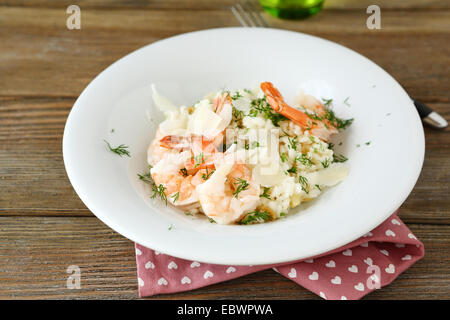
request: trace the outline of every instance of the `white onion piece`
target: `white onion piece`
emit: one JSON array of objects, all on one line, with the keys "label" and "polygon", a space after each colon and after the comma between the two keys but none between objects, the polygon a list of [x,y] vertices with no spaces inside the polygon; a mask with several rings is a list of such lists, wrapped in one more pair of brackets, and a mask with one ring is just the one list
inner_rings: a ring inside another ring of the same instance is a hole
[{"label": "white onion piece", "polygon": [[313,186],[317,184],[317,185],[330,187],[335,185],[346,178],[349,172],[349,168],[345,165],[341,163],[333,163],[327,168],[314,172],[306,174],[306,178],[308,179],[308,183]]}]

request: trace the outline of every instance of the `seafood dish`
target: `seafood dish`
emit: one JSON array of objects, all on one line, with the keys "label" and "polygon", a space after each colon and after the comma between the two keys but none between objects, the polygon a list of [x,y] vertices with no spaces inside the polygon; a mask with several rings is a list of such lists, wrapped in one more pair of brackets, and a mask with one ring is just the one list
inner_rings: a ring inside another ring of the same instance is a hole
[{"label": "seafood dish", "polygon": [[157,92],[152,84],[154,105],[164,113],[165,119],[159,125],[147,153],[149,171],[138,175],[140,179],[150,185],[153,198],[159,198],[168,205],[173,205],[189,215],[204,215],[210,222],[220,224],[241,224],[245,225],[268,222],[285,217],[294,208],[305,202],[315,199],[324,191],[345,179],[349,172],[345,156],[334,153],[330,137],[351,125],[353,119],[340,119],[333,110],[332,100],[312,96],[302,91],[296,96],[294,104],[288,105],[278,89],[271,82],[262,82],[253,89],[221,90],[208,94],[192,105],[178,107]]}]

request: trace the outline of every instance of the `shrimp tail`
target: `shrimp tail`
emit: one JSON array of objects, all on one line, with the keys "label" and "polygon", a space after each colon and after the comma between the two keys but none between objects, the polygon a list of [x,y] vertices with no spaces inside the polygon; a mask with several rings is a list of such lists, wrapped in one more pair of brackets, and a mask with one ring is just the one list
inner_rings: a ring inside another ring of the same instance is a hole
[{"label": "shrimp tail", "polygon": [[284,100],[279,90],[275,88],[271,82],[263,82],[260,86],[266,97],[267,101],[274,111],[281,114],[294,122],[304,128],[310,127],[312,120],[307,114],[303,112],[288,105]]}]

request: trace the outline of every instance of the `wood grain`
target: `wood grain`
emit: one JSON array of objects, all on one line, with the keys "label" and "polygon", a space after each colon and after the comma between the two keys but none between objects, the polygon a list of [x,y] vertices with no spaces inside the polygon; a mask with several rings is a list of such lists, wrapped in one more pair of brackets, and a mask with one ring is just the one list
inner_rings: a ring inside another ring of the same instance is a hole
[{"label": "wood grain", "polygon": [[[208,10],[227,9],[231,6],[236,4],[237,0],[150,0],[137,0],[133,1],[125,0],[79,0],[75,3],[83,9],[130,9],[141,9],[190,10]],[[383,9],[390,9],[413,10],[420,9],[424,10],[435,9],[448,9],[450,6],[449,2],[445,0],[399,0],[395,1],[389,0],[377,0],[375,3]],[[0,5],[5,6],[51,8],[66,8],[74,2],[70,0],[1,0]],[[374,0],[326,0],[323,7],[327,10],[358,10],[365,9],[370,5],[374,4]]]},{"label": "wood grain", "polygon": [[[0,299],[12,299],[25,298],[29,299],[78,298],[103,299],[120,298],[130,299],[137,297],[136,268],[133,243],[112,231],[95,218],[85,217],[0,217]],[[400,296],[404,299],[450,299],[450,226],[417,225],[411,224],[410,229],[425,243],[426,257],[414,265],[390,285],[367,296],[368,299],[396,299]],[[271,270],[261,272],[223,283],[183,293],[156,296],[155,298],[172,299],[213,299],[217,298],[234,299],[318,299],[315,295]],[[71,265],[78,265],[81,270],[81,289],[67,290],[66,283],[68,275],[65,270]]]},{"label": "wood grain", "polygon": [[[162,38],[189,31],[226,26],[238,26],[237,22],[228,10],[194,11],[177,10],[168,14],[163,10],[88,10],[83,14],[81,30],[67,30],[65,26],[65,12],[55,9],[17,8],[0,7],[1,23],[0,38],[4,39],[0,45],[0,79],[0,96],[20,96],[77,97],[88,83],[100,72],[113,62],[131,51]],[[426,13],[420,12],[403,13],[389,12],[383,14],[383,29],[378,31],[368,30],[365,24],[366,12],[324,11],[321,15],[299,22],[268,19],[274,26],[308,33],[338,42],[370,58],[393,75],[415,98],[428,102],[450,102],[448,68],[441,67],[450,65],[450,46],[441,46],[450,38],[450,10],[437,10]],[[30,75],[40,75],[37,79]]]},{"label": "wood grain", "polygon": [[[87,209],[74,192],[66,175],[61,152],[62,136],[67,116],[78,95],[97,74],[113,62],[129,52],[160,39],[181,33],[216,27],[239,26],[228,9],[236,0],[134,0],[77,0],[82,10],[82,29],[70,31],[65,28],[66,8],[72,0],[0,0],[0,299],[119,299],[137,299],[136,269],[133,244],[104,225]],[[365,25],[367,15],[365,10],[372,0],[327,0],[323,11],[310,19],[299,21],[278,20],[264,14],[274,27],[313,34],[342,44],[372,59],[396,78],[411,96],[426,103],[445,117],[450,120],[450,2],[446,0],[375,1],[382,9],[382,30],[368,30]],[[449,196],[450,170],[450,129],[438,131],[425,127],[426,152],[423,170],[416,186],[400,210],[399,215],[425,244],[426,257],[410,268],[390,285],[369,295],[367,299],[450,299],[450,200]],[[157,299],[319,299],[315,295],[269,269],[249,276],[189,292],[153,297]],[[80,265],[82,272],[82,290],[70,290],[66,288],[68,265]]]}]

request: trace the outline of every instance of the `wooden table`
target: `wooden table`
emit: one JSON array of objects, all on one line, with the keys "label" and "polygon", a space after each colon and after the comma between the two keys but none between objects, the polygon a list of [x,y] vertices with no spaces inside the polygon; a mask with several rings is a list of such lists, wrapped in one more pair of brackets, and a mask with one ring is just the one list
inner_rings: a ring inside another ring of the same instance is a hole
[{"label": "wooden table", "polygon": [[[64,168],[61,149],[64,125],[72,105],[85,86],[101,71],[117,59],[134,50],[159,39],[194,30],[239,25],[228,9],[236,0],[156,0],[152,1],[100,0],[87,1],[39,0],[16,1],[0,0],[0,298],[48,298],[131,299],[138,298],[135,260],[133,243],[99,221],[83,204],[72,189]],[[274,27],[309,33],[340,43],[370,58],[394,76],[413,97],[426,103],[450,120],[450,2],[446,0],[417,0],[401,1],[379,0],[327,0],[325,9],[315,17],[302,21],[281,21],[265,15]],[[450,299],[450,215],[449,208],[450,130],[440,131],[426,128],[426,155],[422,174],[412,193],[400,209],[400,216],[425,245],[426,257],[409,269],[390,285],[369,295],[369,299]],[[217,298],[318,299],[315,295],[268,269],[255,274],[190,292],[154,297],[158,299]],[[374,2],[381,7],[382,30],[369,30],[366,26],[366,7]],[[81,30],[67,30],[66,25],[66,7],[74,2],[81,7]],[[66,289],[67,268],[70,264],[82,267],[81,290]]]}]

